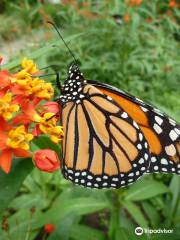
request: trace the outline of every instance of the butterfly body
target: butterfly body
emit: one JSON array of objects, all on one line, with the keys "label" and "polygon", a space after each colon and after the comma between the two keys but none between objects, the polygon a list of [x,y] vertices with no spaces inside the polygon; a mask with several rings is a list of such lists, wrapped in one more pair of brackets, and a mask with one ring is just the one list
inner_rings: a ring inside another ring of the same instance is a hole
[{"label": "butterfly body", "polygon": [[63,105],[68,102],[73,101],[77,101],[77,104],[83,97],[83,92],[82,94],[83,87],[87,82],[84,78],[82,73],[80,72],[78,67],[73,62],[69,68],[68,77],[63,86],[60,98],[61,105]]},{"label": "butterfly body", "polygon": [[[116,88],[94,81],[89,81],[84,78],[77,65],[74,62],[70,67],[68,73],[68,77],[63,86],[61,95],[59,101],[62,108],[62,123],[64,130],[64,136],[62,149],[63,151],[62,172],[65,178],[76,184],[93,188],[119,188],[134,182],[146,172],[156,172],[160,171],[180,173],[179,156],[179,136],[177,132],[179,127],[171,120],[152,107]],[[168,128],[168,131],[163,131],[164,128]]]}]

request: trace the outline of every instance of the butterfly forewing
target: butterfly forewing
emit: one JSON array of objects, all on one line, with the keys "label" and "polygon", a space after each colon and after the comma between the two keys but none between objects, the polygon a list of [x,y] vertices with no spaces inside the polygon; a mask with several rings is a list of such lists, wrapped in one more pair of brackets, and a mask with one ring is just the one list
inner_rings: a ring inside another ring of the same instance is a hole
[{"label": "butterfly forewing", "polygon": [[100,90],[106,95],[111,97],[128,113],[131,118],[135,120],[143,133],[149,145],[151,154],[151,161],[150,166],[148,172],[168,172],[180,174],[180,126],[173,120],[166,115],[161,112],[157,109],[126,93],[121,91],[118,89],[103,83],[98,83],[94,81],[90,81],[88,82],[97,87]]}]

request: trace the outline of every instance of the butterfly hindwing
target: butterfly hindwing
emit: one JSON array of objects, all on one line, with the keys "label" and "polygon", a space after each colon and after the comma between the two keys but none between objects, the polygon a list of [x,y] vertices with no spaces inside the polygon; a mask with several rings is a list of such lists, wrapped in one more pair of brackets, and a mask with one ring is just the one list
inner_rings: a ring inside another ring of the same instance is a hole
[{"label": "butterfly hindwing", "polygon": [[139,99],[136,98],[112,86],[94,81],[88,81],[89,83],[96,87],[106,95],[113,98],[122,108],[122,109],[128,113],[131,118],[135,120],[143,133],[150,147],[151,157],[151,162],[149,167],[148,172],[167,172],[180,174],[180,127],[175,121],[170,118],[165,114],[150,105],[145,103]]},{"label": "butterfly hindwing", "polygon": [[100,188],[118,188],[122,186],[125,186],[135,181],[147,171],[150,162],[149,147],[145,138],[137,123],[110,97],[109,97],[104,94],[94,86],[85,84],[82,88],[81,99],[80,101],[69,101],[63,106],[62,113],[62,121],[65,133],[63,144],[63,163],[62,170],[64,177],[77,184],[89,187]]}]

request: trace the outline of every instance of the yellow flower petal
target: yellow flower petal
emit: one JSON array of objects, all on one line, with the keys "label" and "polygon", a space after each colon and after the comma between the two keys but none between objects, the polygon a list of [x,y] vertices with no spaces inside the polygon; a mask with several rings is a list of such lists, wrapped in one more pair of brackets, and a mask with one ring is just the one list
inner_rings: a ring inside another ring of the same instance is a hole
[{"label": "yellow flower petal", "polygon": [[57,144],[59,142],[59,138],[52,135],[51,137],[50,135],[50,138],[53,142]]},{"label": "yellow flower petal", "polygon": [[11,112],[17,112],[19,109],[19,105],[15,104],[14,104],[12,105],[11,105],[9,109],[10,109]]},{"label": "yellow flower petal", "polygon": [[13,116],[13,113],[18,111],[19,110],[19,106],[17,104],[13,104],[11,103],[12,99],[12,94],[10,93],[8,93],[4,95],[0,100],[0,116],[3,116],[6,120],[10,120]]},{"label": "yellow flower petal", "polygon": [[22,68],[27,71],[27,72],[31,74],[35,73],[39,71],[36,65],[33,61],[33,60],[25,58],[24,58],[21,63]]},{"label": "yellow flower petal", "polygon": [[6,93],[6,94],[2,99],[3,101],[7,103],[11,102],[12,98],[12,94],[10,93]]},{"label": "yellow flower petal", "polygon": [[10,120],[12,118],[12,114],[10,112],[6,112],[3,114],[2,115],[5,119],[6,120]]},{"label": "yellow flower petal", "polygon": [[33,135],[26,132],[25,127],[22,125],[20,126],[15,129],[13,129],[9,132],[7,141],[7,145],[10,147],[15,149],[18,148],[26,150],[29,150],[29,142],[33,139]]},{"label": "yellow flower petal", "polygon": [[30,147],[29,146],[27,143],[24,143],[20,144],[18,148],[25,150],[29,150]]},{"label": "yellow flower petal", "polygon": [[26,134],[26,139],[28,142],[32,140],[34,136],[31,134]]}]

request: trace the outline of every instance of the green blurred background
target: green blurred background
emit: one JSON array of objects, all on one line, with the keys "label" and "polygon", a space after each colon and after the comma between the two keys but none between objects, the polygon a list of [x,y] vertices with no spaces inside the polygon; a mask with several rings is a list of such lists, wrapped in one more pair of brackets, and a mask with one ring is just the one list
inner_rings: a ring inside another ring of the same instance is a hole
[{"label": "green blurred background", "polygon": [[[151,103],[177,120],[180,120],[180,94],[179,90],[180,80],[179,66],[180,62],[180,34],[179,30],[180,12],[177,6],[172,6],[169,0],[137,1],[112,0],[96,1],[77,1],[73,0],[53,1],[18,0],[14,1],[0,0],[0,55],[4,57],[4,68],[14,71],[18,68],[21,60],[25,57],[33,58],[41,68],[51,65],[57,65],[48,69],[46,73],[53,73],[54,69],[60,71],[62,82],[66,77],[67,67],[72,58],[52,27],[47,24],[48,20],[55,22],[72,50],[81,63],[81,69],[87,79],[93,79],[116,86],[142,99]],[[42,239],[55,240],[88,240],[164,239],[180,240],[180,177],[172,174],[153,174],[147,175],[131,186],[117,190],[91,190],[76,186],[65,180],[58,173],[46,174],[35,169],[31,172],[32,167],[26,163],[17,162],[8,178],[1,171],[0,176],[0,203],[8,206],[5,212],[0,209],[2,227],[0,231],[0,240],[38,240]],[[138,226],[149,229],[173,229],[173,234],[144,234],[140,236],[135,236],[134,229]],[[47,223],[55,224],[55,231],[49,235],[44,233],[43,226]],[[17,177],[16,170],[23,174],[21,179],[16,182]],[[55,82],[54,75],[47,81]],[[19,189],[18,193],[13,190],[12,186]],[[44,139],[44,148],[49,140]]]}]

